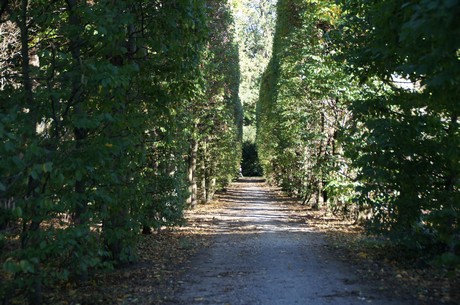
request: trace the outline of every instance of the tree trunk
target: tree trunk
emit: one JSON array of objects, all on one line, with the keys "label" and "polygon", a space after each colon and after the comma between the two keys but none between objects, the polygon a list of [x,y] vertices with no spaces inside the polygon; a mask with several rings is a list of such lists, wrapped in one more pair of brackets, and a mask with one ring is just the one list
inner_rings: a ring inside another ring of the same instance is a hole
[{"label": "tree trunk", "polygon": [[149,226],[143,225],[142,230],[142,234],[145,235],[151,235],[152,233],[152,228]]},{"label": "tree trunk", "polygon": [[[27,23],[28,11],[28,0],[21,0],[21,12],[18,24],[20,31],[22,66],[21,64],[22,80],[25,99],[23,107],[29,109],[29,115],[32,117],[27,121],[26,132],[23,137],[24,142],[26,147],[29,140],[29,135],[35,136],[36,130],[37,118],[38,112],[33,109],[35,105],[34,98],[32,80],[30,75],[29,38],[29,31]],[[38,197],[36,190],[40,183],[39,180],[29,176],[26,196],[26,200],[31,202],[30,216],[31,222],[29,226],[24,221],[21,242],[21,246],[23,250],[38,247],[40,241],[38,236],[40,228],[41,220],[39,216],[40,211],[33,201]],[[32,282],[29,293],[29,304],[34,305],[38,305],[42,304],[42,295],[40,262],[34,264],[34,274],[31,275]]]},{"label": "tree trunk", "polygon": [[[82,106],[83,101],[82,94],[82,83],[83,75],[81,69],[81,49],[82,41],[78,36],[69,37],[70,43],[70,51],[73,62],[73,67],[74,72],[78,72],[71,82],[71,94],[70,101],[74,106],[75,114],[78,116],[85,115]],[[75,227],[79,227],[78,230],[85,230],[85,232],[77,242],[82,245],[81,249],[84,251],[84,244],[85,237],[88,233],[86,230],[88,219],[87,220],[88,204],[85,195],[86,187],[85,174],[82,173],[81,177],[75,181],[74,190],[77,195],[77,201],[74,208],[73,215],[73,220]],[[67,0],[67,9],[69,13],[69,25],[75,27],[82,28],[82,24],[77,12],[78,0]],[[82,155],[85,153],[84,149],[85,147],[84,142],[87,137],[87,131],[83,128],[75,127],[73,131],[74,133],[75,149],[77,154]],[[77,270],[77,276],[79,281],[87,281],[88,277],[88,271],[84,269],[82,270]]]},{"label": "tree trunk", "polygon": [[214,196],[216,189],[216,178],[211,178],[209,182],[208,183],[208,188],[206,202],[207,202],[211,201]]},{"label": "tree trunk", "polygon": [[196,139],[192,139],[190,143],[190,149],[188,167],[188,171],[189,193],[189,197],[186,203],[193,207],[196,206],[197,200],[197,181],[196,176],[197,158],[198,146],[198,142]]},{"label": "tree trunk", "polygon": [[208,187],[207,182],[208,176],[207,178],[206,161],[206,143],[204,140],[202,148],[202,155],[200,160],[201,166],[201,201],[204,203],[208,202],[207,201],[208,195],[207,191]]},{"label": "tree trunk", "polygon": [[[456,228],[458,220],[458,217],[455,217],[453,213],[456,209],[455,202],[453,202],[452,198],[455,198],[454,194],[455,192],[455,185],[459,178],[459,169],[452,165],[447,166],[447,175],[445,181],[445,189],[451,199],[449,203],[448,207],[451,211],[446,218],[445,221],[447,232],[453,241],[447,245],[449,252],[455,254],[458,247],[459,249],[458,242],[460,237],[455,235]],[[447,131],[447,135],[449,138],[454,137],[459,127],[458,120],[458,114],[453,113],[450,120],[449,127]],[[451,142],[455,144],[455,141]]]},{"label": "tree trunk", "polygon": [[[81,52],[80,47],[82,42],[80,38],[76,37],[70,37],[70,50],[73,61],[73,69],[76,71],[80,71],[79,76],[73,78],[72,80],[71,101],[74,106],[75,112],[77,116],[83,115],[82,105],[81,79],[82,79],[80,63],[81,63]],[[85,223],[83,216],[87,210],[87,201],[80,199],[75,206],[74,217],[74,223],[77,225],[82,225]],[[72,26],[81,27],[81,23],[80,19],[75,11],[79,0],[67,0],[69,16],[69,24]],[[77,152],[83,154],[83,142],[86,138],[87,131],[82,128],[74,128],[75,147]],[[76,193],[80,195],[84,194],[85,188],[85,183],[82,176],[81,180],[76,181],[74,188]]]},{"label": "tree trunk", "polygon": [[[130,242],[130,233],[128,227],[128,219],[130,219],[130,214],[129,203],[126,201],[119,201],[113,208],[108,210],[108,219],[104,221],[104,227],[106,230],[106,234],[105,243],[114,261],[119,264],[131,263],[134,250]],[[134,24],[128,24],[126,30],[127,36],[128,50],[126,58],[112,58],[112,64],[118,66],[122,66],[126,60],[131,62],[136,49],[136,41],[135,36],[136,28]],[[127,91],[126,94],[125,101],[127,105],[131,99]],[[113,110],[121,115],[123,114],[123,110]],[[116,163],[112,163],[115,172]],[[122,154],[118,157],[123,158],[126,156]],[[121,236],[121,238],[114,238],[114,236]],[[120,179],[125,181],[125,176]],[[145,230],[146,233],[149,230]],[[121,234],[117,233],[121,231]],[[109,132],[111,132],[109,127]]]},{"label": "tree trunk", "polygon": [[[317,156],[316,165],[318,168],[322,168],[322,164],[320,163],[324,162],[324,150],[325,152],[323,136],[325,132],[325,115],[323,111],[322,110],[320,115],[321,123],[321,127],[320,132],[321,138],[318,147],[318,151]],[[322,197],[322,193],[327,199],[327,194],[323,194],[323,182],[324,178],[323,176],[323,172],[322,170],[318,173],[318,177],[315,177],[315,201],[313,205],[313,209],[318,209],[320,204],[320,198]]]}]

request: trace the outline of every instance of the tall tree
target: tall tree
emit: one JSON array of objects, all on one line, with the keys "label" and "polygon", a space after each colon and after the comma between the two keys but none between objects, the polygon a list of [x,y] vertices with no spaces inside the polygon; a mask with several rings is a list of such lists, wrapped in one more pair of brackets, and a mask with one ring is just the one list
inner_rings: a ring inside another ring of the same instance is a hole
[{"label": "tall tree", "polygon": [[239,167],[241,152],[242,124],[242,108],[238,93],[239,89],[240,76],[238,50],[235,40],[235,31],[231,9],[227,1],[218,1],[208,0],[207,4],[208,8],[208,23],[209,33],[206,48],[203,59],[203,74],[204,90],[201,99],[191,107],[194,115],[194,129],[191,145],[191,159],[189,174],[192,195],[189,201],[193,206],[198,200],[206,202],[212,198],[215,191],[224,187],[237,176]]},{"label": "tall tree", "polygon": [[237,34],[236,38],[238,42],[241,72],[240,97],[244,106],[245,126],[255,126],[255,106],[258,98],[260,82],[262,74],[271,56],[271,49],[276,17],[276,1],[272,0],[251,1],[245,0],[232,0],[233,11],[235,16],[235,22]]},{"label": "tall tree", "polygon": [[244,0],[232,0],[232,8],[235,16],[236,36],[239,47],[239,63],[241,72],[240,95],[244,110],[243,133],[243,150],[241,167],[243,175],[262,175],[262,169],[259,162],[255,140],[256,130],[256,104],[258,99],[260,83],[264,69],[267,65],[271,55],[273,36],[275,26],[276,12],[275,6],[277,1],[271,0],[254,1]]},{"label": "tall tree", "polygon": [[352,157],[354,167],[358,169],[358,178],[361,183],[358,199],[361,205],[371,207],[373,211],[372,228],[389,235],[402,244],[413,250],[428,249],[441,249],[446,262],[459,261],[459,179],[460,167],[458,152],[460,147],[458,118],[459,108],[459,51],[460,47],[458,14],[460,7],[458,1],[381,1],[341,1],[347,12],[343,27],[343,50],[349,64],[349,71],[357,76],[362,84],[360,97],[353,100],[352,109],[355,117],[350,132],[350,143],[347,150]]},{"label": "tall tree", "polygon": [[[186,153],[185,142],[189,134],[185,127],[189,121],[188,108],[198,94],[196,74],[200,67],[202,49],[206,41],[204,1],[174,1],[78,1],[13,1],[1,2],[1,26],[8,31],[11,47],[1,48],[6,52],[12,52],[13,56],[1,55],[2,85],[0,123],[1,152],[0,169],[0,196],[2,208],[9,217],[2,219],[0,242],[10,244],[7,251],[1,253],[7,281],[0,289],[2,301],[8,303],[17,290],[28,291],[30,304],[39,304],[41,300],[41,286],[68,279],[86,279],[90,269],[132,261],[135,257],[135,241],[141,225],[153,226],[170,225],[181,219],[187,187],[183,157]],[[13,245],[19,237],[22,241],[20,248]],[[19,230],[4,230],[9,226],[17,226]]]},{"label": "tall tree", "polygon": [[353,89],[353,81],[344,73],[342,64],[334,60],[331,35],[340,14],[338,6],[329,1],[314,2],[310,1],[277,1],[277,23],[273,47],[273,55],[263,77],[257,109],[258,120],[257,141],[262,164],[267,180],[279,184],[289,193],[297,196],[317,207],[322,203],[330,202],[335,203],[339,200],[343,200],[349,181],[345,175],[346,161],[341,153],[338,137],[339,131],[347,120],[346,102]]}]

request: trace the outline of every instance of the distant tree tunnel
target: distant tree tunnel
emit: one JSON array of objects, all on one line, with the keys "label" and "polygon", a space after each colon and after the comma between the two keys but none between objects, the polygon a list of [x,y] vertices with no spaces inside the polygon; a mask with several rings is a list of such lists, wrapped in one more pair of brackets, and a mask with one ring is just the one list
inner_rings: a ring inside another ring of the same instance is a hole
[{"label": "distant tree tunnel", "polygon": [[244,141],[242,149],[242,165],[241,163],[242,171],[242,175],[246,177],[258,177],[263,176],[263,170],[260,164],[257,148],[257,144],[249,141]]}]

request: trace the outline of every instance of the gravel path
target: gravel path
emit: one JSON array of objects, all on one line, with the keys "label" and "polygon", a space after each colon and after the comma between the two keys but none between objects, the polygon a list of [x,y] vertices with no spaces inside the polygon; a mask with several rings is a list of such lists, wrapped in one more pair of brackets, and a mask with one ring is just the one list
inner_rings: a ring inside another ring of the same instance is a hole
[{"label": "gravel path", "polygon": [[325,241],[321,234],[314,232],[305,221],[298,221],[286,205],[260,181],[245,179],[229,189],[225,197],[231,204],[216,210],[209,216],[212,221],[212,230],[215,235],[213,245],[203,250],[191,261],[187,271],[178,282],[180,287],[171,301],[174,304],[305,304],[313,305],[334,304],[346,305],[353,304],[374,304],[378,305],[419,304],[410,300],[384,295],[376,288],[376,284],[364,283],[349,268],[333,258],[331,254],[324,251]]}]

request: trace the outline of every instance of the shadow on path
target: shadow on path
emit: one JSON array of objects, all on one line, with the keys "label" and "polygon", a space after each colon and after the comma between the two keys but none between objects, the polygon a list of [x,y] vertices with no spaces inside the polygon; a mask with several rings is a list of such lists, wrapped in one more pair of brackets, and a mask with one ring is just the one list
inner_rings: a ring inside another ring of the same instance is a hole
[{"label": "shadow on path", "polygon": [[243,178],[231,186],[225,193],[220,195],[218,207],[192,214],[194,221],[202,233],[213,235],[214,242],[211,247],[202,250],[187,267],[187,271],[179,281],[176,293],[170,300],[172,304],[304,304],[314,305],[337,304],[343,305],[364,304],[389,305],[418,303],[400,296],[382,295],[378,288],[364,283],[348,268],[324,251],[327,245],[321,234],[313,231],[305,220],[295,218],[287,198],[279,196],[266,186],[263,179]]}]

